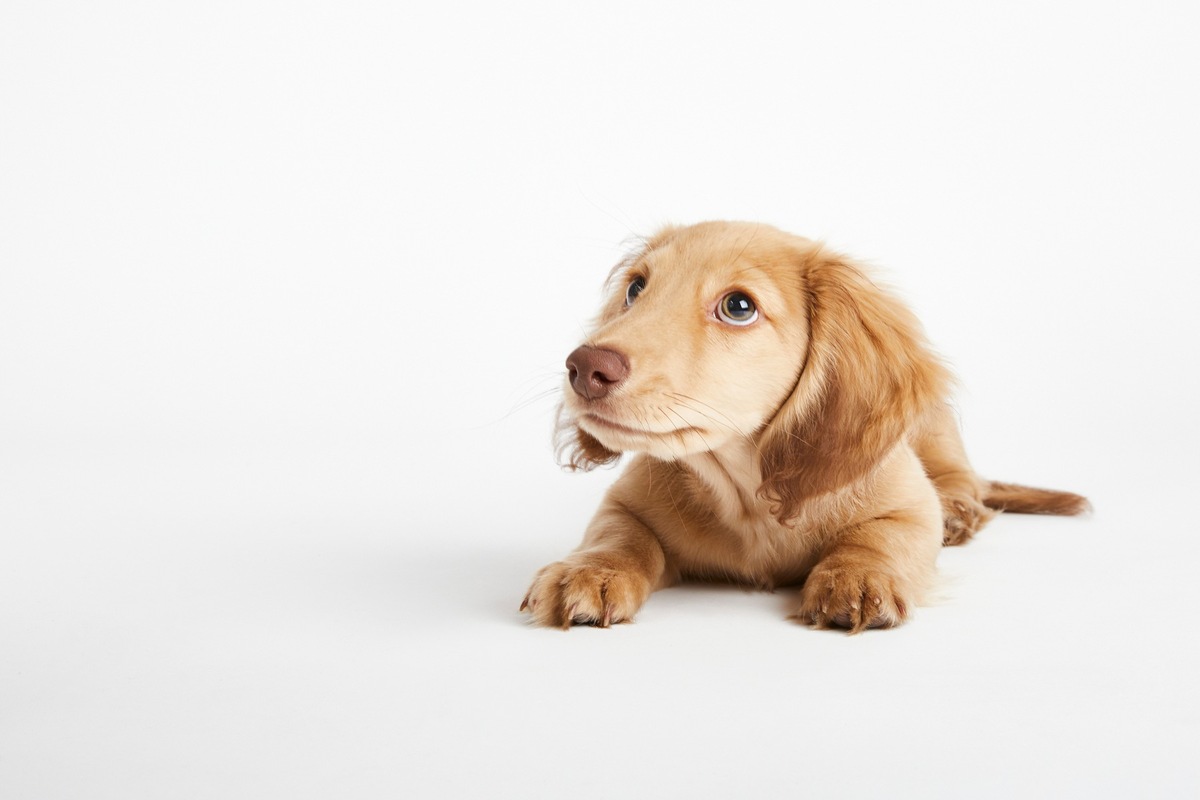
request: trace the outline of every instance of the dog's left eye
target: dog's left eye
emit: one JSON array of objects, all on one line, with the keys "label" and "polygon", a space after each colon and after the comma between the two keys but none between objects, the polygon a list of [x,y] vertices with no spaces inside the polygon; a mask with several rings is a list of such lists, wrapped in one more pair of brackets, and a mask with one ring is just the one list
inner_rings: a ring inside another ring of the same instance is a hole
[{"label": "dog's left eye", "polygon": [[627,307],[631,306],[636,298],[646,286],[646,278],[639,276],[632,280],[627,289],[625,300],[625,304]]},{"label": "dog's left eye", "polygon": [[754,302],[749,296],[742,292],[735,291],[724,296],[719,303],[717,309],[718,317],[724,322],[738,326],[747,326],[758,319],[758,311]]}]

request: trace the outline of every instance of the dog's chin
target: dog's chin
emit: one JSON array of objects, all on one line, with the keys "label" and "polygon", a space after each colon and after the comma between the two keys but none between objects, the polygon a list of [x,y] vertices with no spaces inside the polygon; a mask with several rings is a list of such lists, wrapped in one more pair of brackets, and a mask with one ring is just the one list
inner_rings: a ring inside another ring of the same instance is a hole
[{"label": "dog's chin", "polygon": [[578,426],[597,440],[606,448],[615,452],[641,452],[663,460],[675,460],[691,454],[708,451],[720,446],[724,439],[717,441],[718,433],[691,426],[668,430],[653,430],[622,422],[593,413],[583,412],[576,415],[575,421]]}]

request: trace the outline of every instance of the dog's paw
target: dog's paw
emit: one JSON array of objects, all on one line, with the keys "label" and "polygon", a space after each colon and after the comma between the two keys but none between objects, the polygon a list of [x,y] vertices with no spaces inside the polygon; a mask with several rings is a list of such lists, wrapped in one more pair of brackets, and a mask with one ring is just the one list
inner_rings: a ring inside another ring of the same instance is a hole
[{"label": "dog's paw", "polygon": [[988,508],[976,498],[966,495],[961,496],[946,496],[942,498],[942,506],[944,526],[943,533],[943,545],[952,546],[964,544],[972,538],[976,532],[995,516],[997,512]]},{"label": "dog's paw", "polygon": [[590,563],[585,558],[552,563],[538,572],[519,609],[530,613],[534,622],[541,625],[568,628],[572,625],[588,625],[608,627],[612,624],[630,621],[651,590],[645,579],[607,566]]},{"label": "dog's paw", "polygon": [[853,635],[869,628],[896,627],[906,619],[910,604],[899,589],[895,580],[886,574],[857,566],[819,564],[806,580],[801,593],[801,601],[795,617],[803,623],[820,628],[843,628]]}]

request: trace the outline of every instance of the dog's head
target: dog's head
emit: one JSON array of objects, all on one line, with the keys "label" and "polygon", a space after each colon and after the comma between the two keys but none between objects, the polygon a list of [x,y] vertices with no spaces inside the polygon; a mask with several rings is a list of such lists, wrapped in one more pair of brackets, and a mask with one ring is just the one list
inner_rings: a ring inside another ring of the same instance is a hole
[{"label": "dog's head", "polygon": [[903,437],[924,409],[943,398],[948,375],[926,347],[915,318],[894,298],[881,290],[853,263],[813,242],[764,225],[716,222],[663,230],[612,271],[605,302],[590,337],[568,357],[560,447],[569,466],[585,468],[615,460],[624,451],[642,451],[665,461],[721,447],[736,438],[751,441],[758,450],[763,494],[771,500],[780,519],[792,518],[805,500],[842,487],[866,475]]}]

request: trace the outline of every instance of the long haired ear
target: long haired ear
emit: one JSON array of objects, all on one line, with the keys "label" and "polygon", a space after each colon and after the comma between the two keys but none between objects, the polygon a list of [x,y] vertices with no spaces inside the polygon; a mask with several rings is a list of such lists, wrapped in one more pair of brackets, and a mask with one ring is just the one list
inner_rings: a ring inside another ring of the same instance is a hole
[{"label": "long haired ear", "polygon": [[795,389],[763,431],[760,443],[763,482],[758,492],[773,503],[772,511],[782,522],[797,516],[804,502],[864,477],[906,434],[925,410],[945,397],[950,375],[928,348],[917,320],[897,299],[882,291],[853,263],[818,246],[802,257],[801,269],[809,314],[809,341],[805,363]]},{"label": "long haired ear", "polygon": [[576,424],[561,404],[558,410],[554,436],[556,459],[563,468],[573,471],[589,471],[595,467],[612,464],[620,458],[621,453],[610,450]]}]

